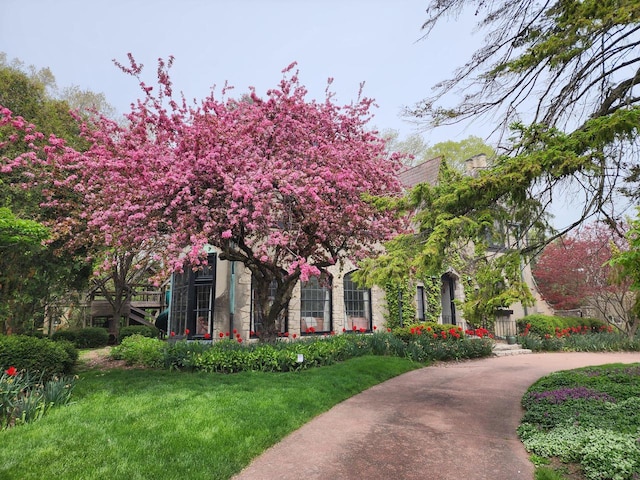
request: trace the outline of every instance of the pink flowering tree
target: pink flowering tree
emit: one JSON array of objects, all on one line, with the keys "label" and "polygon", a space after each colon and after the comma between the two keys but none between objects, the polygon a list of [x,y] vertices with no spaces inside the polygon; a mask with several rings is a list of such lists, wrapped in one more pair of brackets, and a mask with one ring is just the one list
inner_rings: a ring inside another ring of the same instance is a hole
[{"label": "pink flowering tree", "polygon": [[545,299],[557,310],[567,310],[588,307],[601,318],[610,321],[614,319],[612,325],[633,337],[638,327],[636,304],[637,296],[631,287],[631,279],[624,277],[619,278],[615,269],[610,263],[615,252],[629,252],[629,244],[622,235],[630,228],[626,223],[622,223],[613,228],[602,223],[594,223],[586,226],[576,233],[562,237],[548,245],[537,260],[533,272],[538,288]]},{"label": "pink flowering tree", "polygon": [[[261,97],[253,90],[238,99],[229,98],[225,87],[219,100],[213,93],[197,104],[174,98],[168,72],[170,63],[159,62],[157,91],[140,81],[145,96],[134,105],[123,125],[101,117],[90,125],[83,125],[83,133],[90,147],[80,153],[53,136],[29,154],[5,163],[4,169],[38,170],[32,181],[46,183],[44,207],[62,212],[52,226],[59,235],[68,236],[70,242],[88,242],[116,255],[130,254],[132,267],[143,252],[152,254],[169,272],[198,267],[206,261],[205,245],[218,247],[220,259],[242,262],[253,276],[257,310],[266,338],[274,336],[277,316],[287,306],[297,281],[321,275],[327,268],[348,259],[357,260],[372,253],[378,244],[391,238],[405,224],[380,198],[399,196],[402,189],[395,175],[401,159],[387,155],[384,140],[366,126],[371,117],[372,99],[362,98],[347,106],[336,105],[328,89],[324,101],[307,100],[307,90],[300,85],[293,65],[287,68],[279,85]],[[139,79],[142,68],[130,57],[130,65],[120,68]],[[102,270],[113,267],[114,257],[108,254],[100,265]],[[276,284],[275,298],[269,298],[270,286]]]}]

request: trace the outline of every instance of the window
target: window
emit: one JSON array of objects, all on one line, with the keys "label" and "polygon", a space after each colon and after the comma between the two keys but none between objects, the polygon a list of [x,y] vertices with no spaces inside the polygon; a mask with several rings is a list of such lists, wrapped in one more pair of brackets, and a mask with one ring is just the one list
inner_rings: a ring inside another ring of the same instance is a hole
[{"label": "window", "polygon": [[182,273],[174,274],[170,302],[170,330],[177,335],[184,335],[189,329],[189,337],[211,334],[211,321],[213,317],[213,307],[215,295],[214,289],[215,285],[216,255],[211,253],[208,258],[208,265],[195,272],[189,269]]},{"label": "window", "polygon": [[188,314],[187,311],[189,292],[189,282],[190,272],[175,273],[173,277],[170,304],[170,330],[178,334],[184,333],[186,327]]},{"label": "window", "polygon": [[425,295],[424,286],[420,285],[417,288],[417,297],[416,301],[417,309],[417,316],[419,321],[424,322],[425,320],[425,313],[426,309],[425,300]]},{"label": "window", "polygon": [[300,327],[301,333],[327,332],[331,331],[331,279],[326,277],[312,277],[310,280],[301,284],[300,323]]},{"label": "window", "polygon": [[441,291],[442,313],[442,322],[446,324],[451,324],[456,325],[456,314],[455,295],[456,281],[454,276],[450,274],[446,274],[441,277],[442,282]]},{"label": "window", "polygon": [[[255,335],[263,330],[262,319],[258,318],[258,310],[256,304],[255,285],[252,280],[251,291],[251,325],[250,330],[252,335],[257,336]],[[276,321],[276,332],[283,333],[288,330],[288,308],[285,308],[279,315]],[[273,280],[270,285],[269,290],[269,298],[270,305],[275,297],[275,293],[277,288],[277,284],[276,280]]]},{"label": "window", "polygon": [[345,328],[348,330],[359,330],[363,329],[369,331],[371,330],[371,322],[372,318],[371,311],[371,293],[369,289],[359,287],[352,279],[351,273],[344,276],[344,297],[345,319]]}]

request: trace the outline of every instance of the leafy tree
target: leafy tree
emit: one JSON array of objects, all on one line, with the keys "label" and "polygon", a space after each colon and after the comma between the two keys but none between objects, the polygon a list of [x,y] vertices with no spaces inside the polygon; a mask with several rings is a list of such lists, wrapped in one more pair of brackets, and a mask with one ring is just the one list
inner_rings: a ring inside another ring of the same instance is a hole
[{"label": "leafy tree", "polygon": [[[86,266],[77,257],[84,258],[85,250],[69,251],[60,247],[55,241],[44,247],[41,242],[44,238],[40,235],[37,241],[3,244],[0,262],[0,321],[3,331],[21,332],[32,329],[42,324],[45,311],[52,313],[52,308],[70,289],[82,287],[88,274]],[[55,79],[49,69],[37,70],[33,67],[26,68],[17,59],[8,64],[5,54],[0,54],[0,104],[13,110],[20,118],[15,119],[21,127],[30,130],[30,135],[19,140],[13,137],[15,125],[0,125],[0,156],[11,158],[31,151],[30,143],[38,142],[35,130],[29,124],[37,124],[44,135],[54,134],[67,139],[70,145],[81,148],[80,130],[76,121],[70,113],[68,102],[51,97],[55,88]],[[44,213],[39,206],[42,198],[40,186],[35,185],[25,188],[24,179],[20,174],[3,169],[0,173],[0,207],[3,211],[1,222],[15,226],[29,225],[32,231],[49,232],[46,228],[35,223]]]},{"label": "leafy tree", "polygon": [[628,248],[622,248],[614,245],[612,249],[612,257],[609,262],[609,266],[613,267],[613,278],[616,283],[620,285],[625,285],[635,294],[635,301],[631,308],[629,313],[635,320],[628,330],[630,334],[635,333],[640,323],[640,209],[637,209],[635,219],[631,221],[628,229],[626,233],[625,238],[628,243]]},{"label": "leafy tree", "polygon": [[[257,315],[261,316],[266,338],[275,334],[275,320],[288,303],[296,282],[320,275],[331,265],[368,254],[376,243],[390,238],[402,224],[376,197],[400,195],[400,186],[395,176],[399,155],[387,156],[384,140],[365,128],[372,100],[363,98],[342,108],[334,104],[330,93],[324,102],[309,101],[291,65],[277,88],[268,91],[265,99],[253,92],[240,99],[218,100],[213,94],[192,107],[173,99],[168,71],[173,59],[167,64],[160,60],[158,94],[152,95],[152,87],[141,82],[145,95],[127,116],[126,126],[102,116],[82,132],[90,147],[83,153],[67,147],[62,140],[53,137],[40,151],[45,159],[24,155],[5,165],[6,170],[29,168],[45,186],[45,209],[63,213],[49,224],[55,238],[65,239],[67,246],[91,245],[108,252],[98,268],[109,272],[118,256],[152,251],[167,269],[198,268],[206,259],[206,245],[218,247],[221,259],[240,261],[251,271],[256,291]],[[139,78],[142,69],[130,56],[130,66],[120,68]],[[274,282],[277,286],[274,299],[269,299],[269,288]],[[138,257],[128,259],[134,269]]]},{"label": "leafy tree", "polygon": [[[393,245],[377,263],[378,268],[391,272],[391,265],[409,257],[415,269],[428,275],[440,271],[457,248],[470,242],[475,245],[477,255],[484,256],[483,239],[501,229],[506,229],[506,255],[528,255],[594,216],[600,216],[614,226],[619,224],[619,213],[612,200],[618,191],[638,192],[632,183],[638,170],[637,145],[640,108],[637,92],[639,82],[640,4],[634,0],[535,1],[531,0],[431,0],[424,26],[425,38],[439,21],[462,13],[466,7],[474,7],[480,30],[488,32],[484,43],[454,77],[436,85],[434,95],[419,103],[407,113],[430,127],[483,118],[499,119],[494,127],[500,138],[499,148],[506,153],[497,157],[490,168],[470,177],[450,178],[436,186],[420,185],[412,192],[408,207],[418,210],[415,235]],[[554,198],[565,191],[584,197],[584,205],[574,222],[540,242],[530,234],[545,231],[548,226],[548,208]],[[448,104],[453,94],[462,92],[457,103]]]},{"label": "leafy tree", "polygon": [[406,155],[404,158],[405,164],[413,166],[428,158],[424,156],[424,152],[429,148],[423,137],[418,134],[412,134],[402,139],[400,139],[398,130],[384,130],[383,135],[386,141],[388,152],[401,152]]},{"label": "leafy tree", "polygon": [[425,160],[437,157],[443,157],[451,167],[461,172],[465,172],[465,161],[479,154],[484,154],[489,159],[493,159],[496,154],[494,149],[483,141],[480,137],[474,136],[470,136],[460,141],[446,141],[437,143],[425,150],[422,155],[422,159]]},{"label": "leafy tree", "polygon": [[[533,273],[542,295],[555,309],[563,310],[578,309],[582,307],[592,307],[600,317],[608,321],[613,317],[622,323],[613,322],[613,326],[621,327],[631,335],[635,333],[637,326],[637,317],[633,310],[637,295],[630,290],[630,281],[617,278],[610,264],[614,251],[623,252],[628,251],[628,245],[616,232],[605,224],[600,223],[586,226],[578,232],[558,239],[545,248],[536,263]],[[619,230],[625,231],[624,226],[620,226]]]},{"label": "leafy tree", "polygon": [[[574,193],[583,192],[584,208],[576,222],[568,230],[596,213],[616,223],[611,205],[612,195],[619,187],[636,193],[636,188],[622,182],[623,177],[632,182],[638,168],[635,159],[639,110],[637,88],[640,81],[638,55],[640,6],[635,0],[537,1],[433,0],[428,11],[429,15],[423,27],[426,37],[434,26],[450,14],[460,14],[467,7],[475,6],[481,31],[488,31],[485,43],[452,79],[439,83],[433,96],[416,105],[412,113],[430,125],[448,124],[485,115],[500,119],[495,129],[515,128],[515,142],[505,142],[501,146],[514,153],[496,166],[509,177],[512,187],[505,190],[497,185],[492,194],[493,198],[514,194],[538,198],[544,207],[562,187]],[[444,106],[447,94],[463,89],[465,93],[458,105]]]},{"label": "leafy tree", "polygon": [[398,131],[388,130],[382,133],[387,142],[389,152],[401,152],[407,155],[406,158],[408,164],[413,166],[437,157],[441,157],[453,168],[461,172],[465,171],[465,161],[479,154],[484,154],[490,159],[494,158],[496,154],[495,149],[486,143],[479,137],[473,135],[459,141],[449,141],[439,142],[431,146],[427,144],[422,136],[418,134],[413,134],[401,140]]}]

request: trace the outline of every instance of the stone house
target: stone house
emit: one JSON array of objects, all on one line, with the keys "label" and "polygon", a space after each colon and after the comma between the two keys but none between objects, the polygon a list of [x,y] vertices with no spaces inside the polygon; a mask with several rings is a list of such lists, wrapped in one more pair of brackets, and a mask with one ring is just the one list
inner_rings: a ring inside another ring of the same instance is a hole
[{"label": "stone house", "polygon": [[[240,262],[221,261],[213,248],[209,254],[208,267],[198,272],[187,271],[173,276],[171,284],[171,300],[169,310],[169,330],[180,336],[188,330],[188,338],[213,338],[238,336],[244,340],[252,339],[260,328],[254,316],[253,289],[250,272]],[[354,330],[370,332],[385,327],[386,317],[385,291],[378,287],[368,289],[359,287],[350,279],[356,268],[352,265],[329,267],[329,278],[320,280],[313,278],[295,287],[288,309],[280,318],[279,330],[283,334],[298,336],[337,333]],[[456,308],[457,302],[463,299],[464,294],[458,273],[452,270],[443,274],[441,278],[441,298],[442,312],[439,319],[440,323],[450,323],[467,328],[466,323]],[[407,189],[419,183],[428,182],[433,184],[437,181],[441,158],[435,158],[400,172],[400,179]],[[529,266],[524,266],[523,275],[537,299],[536,305],[527,309],[519,305],[510,306],[509,322],[530,313],[548,313],[548,308],[537,293]],[[418,282],[415,293],[417,320],[423,320],[427,309],[426,288]],[[487,165],[485,156],[475,156],[467,162],[470,174]]]}]

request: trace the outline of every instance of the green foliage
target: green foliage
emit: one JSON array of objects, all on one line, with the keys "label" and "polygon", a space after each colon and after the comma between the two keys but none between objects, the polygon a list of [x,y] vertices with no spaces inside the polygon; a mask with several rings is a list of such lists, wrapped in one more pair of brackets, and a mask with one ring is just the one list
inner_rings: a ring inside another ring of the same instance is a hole
[{"label": "green foliage", "polygon": [[68,404],[75,384],[75,378],[71,377],[54,378],[44,381],[40,378],[31,376],[27,373],[19,372],[13,375],[3,372],[0,376],[0,430],[34,421],[42,417],[53,407]]},{"label": "green foliage", "polygon": [[49,230],[45,227],[38,223],[30,220],[19,219],[7,207],[0,207],[0,251],[9,248],[26,248],[30,246],[37,245],[49,235]]},{"label": "green foliage", "polygon": [[77,339],[77,334],[78,330],[62,329],[63,330],[58,330],[51,335],[51,339],[54,341],[65,341],[70,342],[75,344]]},{"label": "green foliage", "polygon": [[77,353],[67,344],[60,344],[51,340],[19,335],[5,336],[0,336],[0,370],[4,371],[12,365],[20,371],[27,371],[34,375],[41,375],[46,378],[71,372],[77,358]]},{"label": "green foliage", "polygon": [[119,332],[120,341],[124,340],[123,339],[133,335],[140,335],[145,337],[154,338],[158,338],[160,333],[159,329],[145,325],[132,325],[130,326],[122,327]]},{"label": "green foliage", "polygon": [[99,327],[88,327],[76,330],[62,330],[56,331],[52,336],[53,341],[64,340],[73,342],[77,348],[98,348],[107,346],[109,339],[109,335],[106,329]]},{"label": "green foliage", "polygon": [[156,338],[144,336],[140,334],[133,333],[122,339],[121,344],[112,348],[110,354],[112,358],[119,360],[123,360],[129,365],[137,365],[152,368],[156,368],[163,365],[163,355],[164,343]]},{"label": "green foliage", "polygon": [[106,346],[109,340],[109,335],[106,329],[99,327],[87,327],[77,331],[77,335],[75,343],[78,348],[98,348]]},{"label": "green foliage", "polygon": [[550,468],[546,467],[537,467],[534,474],[534,480],[563,480],[566,478],[560,473]]},{"label": "green foliage", "polygon": [[[414,297],[415,293],[410,281],[406,278],[402,281],[385,283],[385,297],[387,308],[386,324],[388,328],[393,328],[401,325],[400,317],[402,317],[402,324],[409,324],[415,322],[416,314],[415,300]],[[402,312],[399,311],[401,306]]]},{"label": "green foliage", "polygon": [[519,255],[507,254],[495,258],[491,261],[477,262],[473,275],[473,283],[475,287],[467,289],[465,300],[462,305],[465,320],[472,325],[477,327],[493,324],[498,310],[507,308],[516,302],[520,302],[524,305],[531,306],[534,301],[527,285],[520,273],[521,260]]},{"label": "green foliage", "polygon": [[557,329],[562,330],[568,328],[588,327],[590,332],[597,332],[601,331],[606,327],[605,323],[598,319],[585,317],[564,317],[539,314],[532,314],[516,320],[518,332],[522,333],[526,330],[530,333],[540,335],[538,336],[552,335],[556,334]]},{"label": "green foliage", "polygon": [[633,479],[640,471],[640,449],[636,440],[640,431],[640,365],[609,365],[598,367],[588,367],[571,371],[557,372],[539,380],[528,389],[522,400],[525,413],[518,431],[526,449],[536,455],[547,458],[556,457],[565,462],[579,463],[587,479]]},{"label": "green foliage", "polygon": [[565,328],[561,317],[552,316],[540,314],[532,314],[516,320],[517,328],[520,333],[524,332],[528,324],[529,325],[528,329],[530,333],[542,336],[547,335],[554,335],[557,328]]},{"label": "green foliage", "polygon": [[[379,332],[372,334],[350,334],[315,338],[311,337],[293,342],[283,341],[272,344],[258,343],[242,344],[229,339],[213,342],[181,341],[169,343],[136,335],[128,337],[111,350],[111,358],[125,360],[128,364],[154,368],[161,367],[178,370],[194,370],[221,373],[235,373],[243,371],[282,372],[295,371],[328,365],[365,355],[397,356],[424,363],[434,360],[454,360],[487,356],[492,353],[493,341],[487,338],[454,338],[452,334],[435,339],[430,335],[415,336],[405,341],[399,336],[385,332]],[[458,332],[455,326],[449,326],[453,331]]]},{"label": "green foliage", "polygon": [[495,152],[494,148],[486,144],[482,138],[475,136],[470,136],[460,141],[446,141],[437,143],[430,147],[426,148],[422,156],[423,160],[431,159],[437,157],[441,157],[451,166],[455,169],[461,172],[465,172],[465,161],[479,154],[484,154],[490,158],[495,157]]},{"label": "green foliage", "polygon": [[[25,333],[40,327],[43,322],[43,310],[48,307],[50,313],[54,311],[53,306],[61,303],[61,297],[71,290],[82,289],[92,267],[85,260],[87,252],[61,249],[59,240],[43,246],[40,241],[48,235],[48,230],[40,224],[46,220],[40,207],[42,196],[39,188],[23,188],[24,176],[4,171],[0,175],[0,286],[0,333]],[[82,148],[84,142],[80,138],[78,125],[69,112],[69,105],[65,102],[51,97],[49,92],[55,90],[55,79],[48,69],[37,71],[33,68],[27,69],[19,62],[7,63],[3,54],[0,58],[0,104],[12,111],[15,116],[21,116],[46,136],[53,133],[76,148]],[[28,142],[17,141],[4,144],[0,149],[0,157],[12,159],[28,150]],[[10,126],[0,127],[0,145],[6,141],[10,133]]]},{"label": "green foliage", "polygon": [[634,335],[640,325],[640,208],[637,208],[636,217],[630,224],[629,229],[625,236],[628,242],[629,248],[623,251],[614,248],[612,259],[608,264],[614,268],[614,280],[619,283],[630,282],[630,289],[636,293],[635,301],[630,311],[632,319],[627,326],[630,336]]}]

